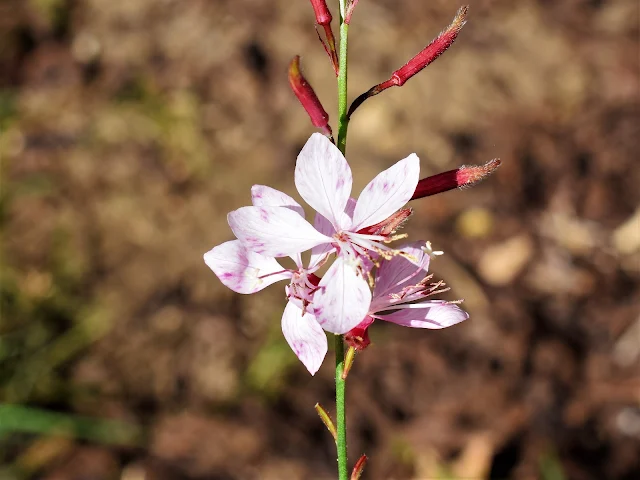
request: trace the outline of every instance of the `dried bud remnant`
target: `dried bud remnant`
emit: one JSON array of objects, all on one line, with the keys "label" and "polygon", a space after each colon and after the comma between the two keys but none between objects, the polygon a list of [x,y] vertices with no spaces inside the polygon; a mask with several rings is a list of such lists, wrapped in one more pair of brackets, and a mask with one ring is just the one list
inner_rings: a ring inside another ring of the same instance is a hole
[{"label": "dried bud remnant", "polygon": [[300,70],[300,60],[299,56],[295,56],[291,62],[289,68],[288,76],[290,85],[294,93],[308,114],[313,125],[321,130],[326,135],[332,137],[332,132],[328,123],[329,117],[311,86],[304,77]]},{"label": "dried bud remnant", "polygon": [[444,192],[456,188],[460,188],[469,187],[477,183],[485,178],[495,171],[501,164],[500,159],[493,159],[485,164],[477,166],[465,166],[422,179],[419,181],[414,194],[410,200],[413,200]]}]

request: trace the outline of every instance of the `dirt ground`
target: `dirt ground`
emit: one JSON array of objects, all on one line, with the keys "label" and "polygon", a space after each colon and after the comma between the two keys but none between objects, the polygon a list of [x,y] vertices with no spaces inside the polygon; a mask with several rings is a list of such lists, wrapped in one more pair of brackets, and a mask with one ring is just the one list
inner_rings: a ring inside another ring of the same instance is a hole
[{"label": "dirt ground", "polygon": [[[281,284],[247,297],[228,291],[202,262],[202,253],[231,237],[225,213],[248,203],[252,184],[269,184],[297,197],[293,182],[295,157],[314,128],[290,91],[285,68],[295,54],[333,120],[336,116],[336,88],[332,70],[314,32],[312,8],[307,0],[4,0],[0,5],[0,138],[1,172],[0,215],[2,243],[0,359],[0,479],[85,480],[324,479],[335,478],[335,447],[312,407],[317,401],[333,412],[332,353],[315,377],[311,377],[286,345],[279,327],[284,298]],[[433,273],[452,287],[451,298],[464,298],[471,320],[443,331],[420,331],[375,323],[370,347],[358,357],[347,385],[350,463],[364,452],[370,457],[363,479],[494,479],[591,480],[640,478],[640,172],[638,161],[640,130],[640,8],[637,0],[472,0],[469,20],[454,47],[417,77],[364,103],[351,121],[347,155],[354,172],[356,193],[378,172],[414,151],[421,157],[421,176],[501,157],[502,168],[480,186],[411,202],[415,212],[406,231],[412,240],[427,239],[446,254],[432,263]],[[459,4],[443,0],[361,0],[350,30],[350,99],[383,80],[431,40],[452,18]]]}]

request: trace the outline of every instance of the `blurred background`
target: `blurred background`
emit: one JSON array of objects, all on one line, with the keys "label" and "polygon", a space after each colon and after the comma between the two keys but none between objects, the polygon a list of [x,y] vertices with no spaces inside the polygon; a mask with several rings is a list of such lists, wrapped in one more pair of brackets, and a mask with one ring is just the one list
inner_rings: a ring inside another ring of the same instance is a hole
[{"label": "blurred background", "polygon": [[[0,136],[1,175],[0,478],[62,480],[283,479],[334,478],[336,449],[312,407],[319,401],[333,413],[332,352],[315,378],[310,376],[285,343],[279,327],[284,298],[281,284],[249,297],[229,292],[203,263],[202,253],[231,237],[225,213],[249,203],[251,184],[268,184],[297,197],[293,181],[294,158],[314,129],[289,88],[285,71],[292,56],[300,53],[305,74],[335,121],[336,86],[330,65],[315,35],[313,11],[308,0],[3,0],[0,4]],[[352,118],[347,150],[357,193],[375,174],[415,151],[421,159],[422,176],[501,157],[504,166],[481,185],[412,202],[415,213],[405,232],[447,252],[431,264],[433,272],[452,286],[451,298],[464,298],[471,320],[444,331],[416,331],[377,322],[371,330],[373,345],[358,357],[347,383],[351,465],[362,452],[370,456],[364,479],[640,479],[640,329],[639,6],[637,0],[472,0],[469,21],[454,46],[419,76],[366,102]],[[350,99],[387,77],[448,25],[460,4],[442,0],[361,0],[350,27]]]}]

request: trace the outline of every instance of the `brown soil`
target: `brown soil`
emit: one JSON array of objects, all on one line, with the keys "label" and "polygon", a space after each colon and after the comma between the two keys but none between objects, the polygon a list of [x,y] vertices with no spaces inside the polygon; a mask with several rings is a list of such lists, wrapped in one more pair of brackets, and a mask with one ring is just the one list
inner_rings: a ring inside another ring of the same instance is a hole
[{"label": "brown soil", "polygon": [[[335,121],[335,79],[314,31],[309,1],[201,0],[5,0],[0,6],[0,153],[2,160],[0,207],[3,246],[0,399],[34,409],[23,422],[0,417],[0,478],[84,479],[291,479],[335,477],[335,448],[312,408],[317,401],[333,411],[332,354],[315,377],[310,377],[283,340],[278,323],[284,303],[281,285],[248,297],[227,291],[202,261],[203,252],[232,236],[224,218],[229,210],[248,204],[251,184],[268,184],[294,195],[293,167],[297,153],[313,129],[287,86],[286,65],[298,53],[306,75]],[[378,172],[414,151],[420,156],[423,176],[500,156],[503,167],[481,186],[412,202],[415,212],[406,231],[412,239],[426,238],[447,254],[433,263],[433,272],[452,286],[452,298],[463,298],[472,320],[444,331],[418,331],[375,323],[372,346],[359,356],[347,383],[351,465],[362,452],[370,457],[364,478],[640,479],[640,169],[637,165],[640,111],[639,8],[637,0],[471,1],[470,19],[453,48],[412,81],[366,102],[352,118],[348,152],[357,192]],[[382,81],[449,23],[458,5],[442,0],[362,0],[351,26],[350,98]],[[116,420],[138,430],[125,440],[110,428],[54,428],[38,421],[40,411]]]}]

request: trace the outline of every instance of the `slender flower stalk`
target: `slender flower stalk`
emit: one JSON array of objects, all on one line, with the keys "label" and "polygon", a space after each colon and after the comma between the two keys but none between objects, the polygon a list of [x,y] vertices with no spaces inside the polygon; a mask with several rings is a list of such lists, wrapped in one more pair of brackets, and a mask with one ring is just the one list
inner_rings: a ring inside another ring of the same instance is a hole
[{"label": "slender flower stalk", "polygon": [[[398,248],[387,245],[408,235],[396,233],[412,215],[412,209],[405,207],[409,201],[453,189],[473,185],[492,173],[501,163],[497,158],[481,166],[465,166],[420,180],[420,161],[416,154],[411,154],[377,175],[362,191],[357,199],[351,197],[353,177],[345,156],[349,117],[363,101],[391,86],[400,86],[432,62],[452,44],[464,24],[468,7],[462,7],[451,25],[415,57],[393,73],[390,79],[370,89],[347,108],[347,58],[349,24],[358,0],[339,0],[340,24],[339,56],[331,28],[332,17],[325,0],[311,0],[317,24],[316,31],[331,60],[337,77],[338,95],[337,137],[335,145],[328,116],[313,89],[301,73],[299,56],[294,57],[289,67],[289,81],[292,89],[312,121],[325,135],[313,133],[297,157],[294,178],[299,195],[316,211],[312,222],[307,220],[302,206],[285,193],[263,185],[253,185],[251,192],[252,204],[230,212],[226,219],[236,238],[216,246],[204,254],[204,260],[224,285],[238,293],[253,294],[279,281],[285,281],[286,304],[282,317],[282,333],[291,348],[312,376],[319,370],[328,349],[326,332],[334,334],[336,406],[335,423],[323,407],[316,403],[315,409],[336,442],[339,480],[348,480],[346,417],[346,380],[357,354],[371,344],[368,329],[374,322],[385,321],[406,327],[429,329],[447,328],[465,320],[470,316],[458,306],[462,301],[445,301],[432,298],[448,289],[443,281],[433,281],[428,269],[430,260],[443,252],[434,251],[429,242],[410,243]],[[362,454],[351,472],[351,480],[358,480],[368,458]],[[277,260],[289,256],[295,264],[287,269]],[[301,254],[310,250],[309,262],[303,263]],[[318,26],[325,28],[326,42],[320,36]],[[331,265],[322,276],[317,275],[329,261]],[[350,347],[345,356],[345,343]]]},{"label": "slender flower stalk", "polygon": [[[345,357],[344,344],[344,335],[335,335],[335,344],[336,365],[335,372],[336,398],[337,448],[338,476],[339,480],[348,480],[348,464],[346,426],[346,416],[345,401],[346,381],[343,377]],[[338,84],[338,131],[337,146],[344,156],[346,152],[346,140],[348,124],[347,107],[347,53],[349,24],[345,22],[345,0],[339,0],[340,12],[340,38]]]}]

